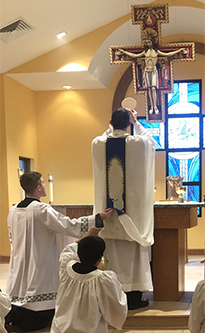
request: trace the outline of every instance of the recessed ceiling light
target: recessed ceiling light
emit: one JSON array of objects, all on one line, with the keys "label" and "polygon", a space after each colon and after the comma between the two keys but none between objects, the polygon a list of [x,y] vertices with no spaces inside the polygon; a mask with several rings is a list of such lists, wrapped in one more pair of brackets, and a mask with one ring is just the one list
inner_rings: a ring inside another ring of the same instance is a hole
[{"label": "recessed ceiling light", "polygon": [[69,85],[68,85],[63,85],[62,88],[67,89],[69,89],[73,87]]},{"label": "recessed ceiling light", "polygon": [[64,66],[57,71],[62,72],[72,72],[83,71],[87,71],[87,68],[86,68],[81,65],[75,63],[72,63],[68,64]]},{"label": "recessed ceiling light", "polygon": [[65,36],[67,33],[68,32],[62,32],[58,34],[57,33],[57,38],[61,38]]}]

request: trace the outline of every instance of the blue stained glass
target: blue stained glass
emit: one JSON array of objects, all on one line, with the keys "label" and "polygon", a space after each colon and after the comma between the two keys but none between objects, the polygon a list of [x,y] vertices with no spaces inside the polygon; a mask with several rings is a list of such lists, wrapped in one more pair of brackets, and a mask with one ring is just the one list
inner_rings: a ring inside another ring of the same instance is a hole
[{"label": "blue stained glass", "polygon": [[[200,165],[200,134],[200,114],[200,82],[175,82],[173,86],[173,93],[168,93],[168,110],[167,127],[168,131],[167,135],[168,139],[168,150],[167,159],[168,165],[167,176],[178,176],[183,177],[183,183],[186,188],[186,191],[183,199],[197,202],[200,201],[200,186],[201,182]],[[203,146],[205,149],[205,116],[203,122]],[[186,150],[194,147],[198,151],[188,151]],[[176,149],[178,152],[170,152],[171,149]],[[198,208],[198,213],[200,213],[200,208]],[[193,116],[189,117],[186,115],[193,115]]]},{"label": "blue stained glass", "polygon": [[205,117],[203,117],[203,148],[205,148]]},{"label": "blue stained glass", "polygon": [[193,182],[198,182],[200,178],[200,171],[199,173],[200,167],[200,157],[199,152],[183,152],[177,153],[173,152],[175,153],[168,153],[168,176],[178,176],[183,177],[183,181],[186,182],[190,181]]},{"label": "blue stained glass", "polygon": [[196,83],[188,83],[188,102],[191,103],[195,104],[199,108],[200,105],[199,92],[200,87],[198,82]]},{"label": "blue stained glass", "polygon": [[183,196],[185,200],[195,201],[198,202],[200,201],[199,192],[199,186],[197,185],[194,186],[190,185],[188,186],[184,186],[186,187],[186,191]]},{"label": "blue stained glass", "polygon": [[199,148],[199,119],[198,117],[194,117],[192,118],[169,118],[168,121],[168,143],[169,149],[176,148]]},{"label": "blue stained glass", "polygon": [[138,118],[138,120],[147,131],[149,135],[153,137],[155,139],[156,143],[156,150],[160,149],[164,149],[164,124],[162,123],[148,123],[147,124],[146,119]]},{"label": "blue stained glass", "polygon": [[179,102],[179,83],[174,83],[173,86],[173,93],[168,93],[168,110],[169,108],[169,107]]},{"label": "blue stained glass", "polygon": [[199,113],[200,111],[200,106],[199,83],[190,82],[186,82],[184,83],[174,83],[173,89],[173,93],[169,93],[168,96],[168,114],[182,114]]}]

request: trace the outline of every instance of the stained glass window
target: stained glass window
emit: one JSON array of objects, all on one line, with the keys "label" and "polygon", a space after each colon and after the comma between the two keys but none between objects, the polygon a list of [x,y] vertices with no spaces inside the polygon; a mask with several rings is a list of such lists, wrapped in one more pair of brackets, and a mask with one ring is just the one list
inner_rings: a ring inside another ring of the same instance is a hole
[{"label": "stained glass window", "polygon": [[198,82],[175,82],[174,85],[173,89],[173,93],[168,94],[168,114],[182,114],[199,113],[200,111],[200,93],[199,95],[200,87],[200,83]]},{"label": "stained glass window", "polygon": [[199,152],[182,152],[178,153],[175,152],[171,153],[172,152],[168,153],[168,175],[176,177],[177,176],[183,177],[183,182],[199,182],[200,178],[200,157]]},{"label": "stained glass window", "polygon": [[199,140],[199,118],[197,117],[185,117],[181,118],[169,118],[168,121],[168,144],[169,148],[199,148],[200,141]]},{"label": "stained glass window", "polygon": [[183,184],[186,188],[186,192],[184,196],[185,200],[196,201],[201,201],[201,150],[205,148],[205,117],[201,112],[201,80],[196,80],[194,81],[188,81],[174,82],[173,88],[173,92],[166,95],[166,103],[165,107],[166,111],[165,116],[165,124],[161,123],[147,123],[145,117],[139,117],[138,120],[146,128],[150,135],[152,135],[156,142],[156,150],[166,149],[167,168],[166,173],[167,176],[178,176],[183,177]]},{"label": "stained glass window", "polygon": [[200,103],[201,98],[200,95],[201,90],[200,81],[188,82],[175,82],[174,85],[173,93],[169,93],[167,97],[166,115],[167,127],[167,143],[166,147],[167,165],[167,176],[178,176],[183,177],[183,184],[186,188],[186,192],[184,195],[185,200],[196,201],[201,201],[201,151],[202,147],[200,138],[202,137],[200,122],[202,122],[202,119]]},{"label": "stained glass window", "polygon": [[200,186],[196,185],[195,186],[191,185],[187,186],[184,187],[186,187],[186,191],[184,195],[184,199],[186,200],[195,201],[199,202],[200,200]]},{"label": "stained glass window", "polygon": [[138,116],[138,121],[142,124],[145,129],[146,127],[147,132],[155,139],[156,143],[156,150],[163,149],[165,148],[164,137],[164,123],[147,123],[145,118],[139,117]]}]

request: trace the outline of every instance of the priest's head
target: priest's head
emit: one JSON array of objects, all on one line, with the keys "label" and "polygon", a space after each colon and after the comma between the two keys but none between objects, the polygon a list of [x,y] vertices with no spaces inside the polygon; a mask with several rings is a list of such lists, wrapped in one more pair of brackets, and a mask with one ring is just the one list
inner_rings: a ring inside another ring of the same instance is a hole
[{"label": "priest's head", "polygon": [[122,107],[121,107],[117,109],[112,113],[111,121],[110,122],[114,129],[117,129],[126,130],[127,128],[130,124],[130,118],[128,110]]},{"label": "priest's head", "polygon": [[99,263],[103,255],[105,248],[105,241],[101,238],[97,236],[88,236],[81,239],[78,244],[78,255],[82,264],[87,265],[97,266]]},{"label": "priest's head", "polygon": [[27,172],[29,173],[24,173],[20,178],[20,184],[24,191],[26,192],[28,198],[29,197],[34,197],[39,199],[44,196],[46,196],[46,188],[44,180],[42,177],[42,174],[38,172]]}]

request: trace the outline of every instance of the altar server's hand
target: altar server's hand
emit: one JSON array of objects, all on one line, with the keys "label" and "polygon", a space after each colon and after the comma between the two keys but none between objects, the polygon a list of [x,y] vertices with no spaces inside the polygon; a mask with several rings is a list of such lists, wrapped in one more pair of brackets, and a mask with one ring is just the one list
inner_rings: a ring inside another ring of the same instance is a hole
[{"label": "altar server's hand", "polygon": [[87,236],[97,236],[98,234],[102,229],[103,228],[98,228],[94,227],[90,229],[86,235]]},{"label": "altar server's hand", "polygon": [[112,208],[108,208],[104,210],[100,213],[100,216],[103,221],[104,220],[110,217],[113,212],[114,209]]}]

